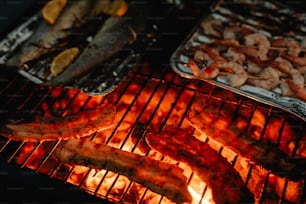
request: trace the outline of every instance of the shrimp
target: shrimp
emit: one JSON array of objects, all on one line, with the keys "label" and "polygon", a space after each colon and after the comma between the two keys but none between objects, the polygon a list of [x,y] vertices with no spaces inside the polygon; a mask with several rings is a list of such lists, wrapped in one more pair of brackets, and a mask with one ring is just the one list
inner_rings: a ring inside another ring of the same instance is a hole
[{"label": "shrimp", "polygon": [[305,82],[304,77],[300,72],[299,70],[292,68],[294,69],[291,69],[289,73],[292,79],[292,80],[295,84],[297,88],[304,88],[304,86]]},{"label": "shrimp", "polygon": [[280,88],[282,92],[282,95],[287,96],[297,96],[301,95],[303,97],[304,90],[305,78],[302,74],[300,70],[296,68],[294,68],[292,64],[287,60],[281,57],[279,57],[275,60],[280,63],[279,64],[278,68],[282,71],[284,72],[292,78],[290,79],[288,78],[280,83]]},{"label": "shrimp", "polygon": [[201,26],[205,34],[213,36],[219,38],[223,37],[222,36],[221,32],[219,30],[223,29],[222,28],[222,21],[217,19],[211,19],[209,20],[203,21],[201,24]]},{"label": "shrimp", "polygon": [[212,63],[211,65],[206,67],[205,69],[201,69],[195,61],[191,59],[190,58],[188,63],[193,74],[196,78],[209,79],[211,79],[217,77],[219,73],[219,70],[217,64],[213,64],[217,62],[217,61]]},{"label": "shrimp", "polygon": [[227,51],[226,50],[230,47],[239,47],[240,43],[236,40],[232,39],[220,39],[222,40],[217,40],[213,41],[212,45],[221,52]]},{"label": "shrimp", "polygon": [[296,67],[301,73],[302,74],[306,74],[306,66],[296,66]]},{"label": "shrimp", "polygon": [[306,55],[305,55],[302,57],[300,57],[292,55],[283,55],[285,54],[281,55],[283,57],[287,59],[293,63],[298,65],[299,66],[306,66]]},{"label": "shrimp", "polygon": [[277,57],[275,60],[277,63],[278,61],[278,66],[277,66],[280,71],[287,73],[289,73],[292,68],[293,70],[293,65],[290,63],[291,62],[281,57]]},{"label": "shrimp", "polygon": [[250,34],[251,32],[251,30],[247,28],[236,25],[234,25],[229,27],[228,27],[224,29],[223,34],[223,38],[226,39],[233,39],[238,40],[245,36],[246,35]]},{"label": "shrimp", "polygon": [[305,101],[306,101],[306,88],[303,86],[302,88],[298,83],[297,85],[293,79],[286,79],[286,81],[288,84],[291,90],[293,90],[293,91],[297,97]]},{"label": "shrimp", "polygon": [[280,81],[279,71],[271,67],[266,67],[268,68],[264,68],[264,69],[257,78],[248,78],[247,83],[248,83],[257,87],[260,87],[266,89],[271,90],[275,88],[279,85]]},{"label": "shrimp", "polygon": [[232,58],[233,61],[241,64],[244,62],[245,62],[246,58],[244,54],[241,52],[240,52],[236,49],[232,47],[230,47],[224,55],[225,57]]},{"label": "shrimp", "polygon": [[289,38],[276,38],[278,39],[274,39],[271,43],[271,46],[276,47],[281,47],[288,48],[288,53],[289,55],[298,56],[301,51],[301,48],[298,42],[293,39]]},{"label": "shrimp", "polygon": [[219,74],[219,70],[215,68],[211,67],[208,66],[213,63],[213,59],[209,56],[210,55],[202,50],[196,50],[194,54],[194,61],[192,60],[189,61],[189,64],[192,71],[195,77],[206,78],[204,79],[214,78]]},{"label": "shrimp", "polygon": [[209,62],[209,61],[213,60],[209,57],[208,53],[205,52],[201,50],[196,50],[194,54],[194,55],[193,59],[198,63],[203,63],[207,65]]},{"label": "shrimp", "polygon": [[248,75],[246,71],[241,64],[240,64],[236,62],[232,61],[227,63],[227,66],[231,68],[234,73],[230,73],[226,74],[226,78],[228,79],[229,84],[233,87],[238,87],[242,85],[247,81],[248,77]]},{"label": "shrimp", "polygon": [[224,39],[220,40],[216,40],[212,43],[218,45],[222,45],[234,47],[238,47],[240,44],[237,40],[233,39]]},{"label": "shrimp", "polygon": [[247,72],[251,74],[259,74],[263,69],[262,67],[258,66],[259,65],[254,62],[250,60],[247,60]]},{"label": "shrimp", "polygon": [[292,90],[287,82],[287,80],[281,80],[280,84],[281,94],[284,96],[295,96],[295,94]]},{"label": "shrimp", "polygon": [[270,42],[266,36],[262,34],[258,33],[253,33],[244,37],[246,46],[258,46],[258,49],[251,47],[245,48],[245,52],[250,56],[259,58],[261,60],[266,60],[267,58],[267,54],[269,50],[270,46]]},{"label": "shrimp", "polygon": [[[223,67],[226,61],[221,55],[220,57],[219,51],[205,44],[192,48],[195,49],[194,58],[189,60],[189,65],[195,77],[197,77],[207,79],[211,79],[216,77],[219,73],[219,67]],[[206,66],[202,67],[199,67],[200,63],[201,65],[202,63]]]}]

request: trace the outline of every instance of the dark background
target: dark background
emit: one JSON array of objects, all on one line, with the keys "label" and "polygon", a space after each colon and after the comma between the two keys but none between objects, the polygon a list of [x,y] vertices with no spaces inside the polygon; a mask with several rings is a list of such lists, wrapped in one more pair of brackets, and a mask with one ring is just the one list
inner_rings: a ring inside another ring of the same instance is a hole
[{"label": "dark background", "polygon": [[[65,184],[61,181],[50,179],[48,175],[42,175],[26,169],[22,169],[18,166],[12,163],[8,164],[0,155],[0,203],[108,203],[77,189],[77,188],[69,184]],[[177,16],[172,16],[172,19],[167,19],[168,25],[163,27],[163,32],[168,34],[160,37],[159,46],[165,47],[162,61],[165,63],[169,63],[170,55],[187,35],[193,27],[204,14],[208,12],[211,1],[208,0],[204,1],[190,1],[186,0],[186,7],[182,10],[177,11]],[[14,28],[37,12],[47,1],[27,0],[20,0],[8,1],[0,0],[0,41],[4,37]],[[291,1],[281,1],[282,3],[294,8],[299,11],[305,12],[306,5],[306,1]]]}]

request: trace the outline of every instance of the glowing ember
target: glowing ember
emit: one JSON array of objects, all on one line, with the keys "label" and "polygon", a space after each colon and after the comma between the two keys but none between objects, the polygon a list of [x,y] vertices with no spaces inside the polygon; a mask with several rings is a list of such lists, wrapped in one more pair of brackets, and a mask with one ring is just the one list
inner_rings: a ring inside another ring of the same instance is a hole
[{"label": "glowing ember", "polygon": [[[177,162],[154,151],[150,150],[144,139],[145,133],[152,130],[159,131],[166,125],[172,124],[177,125],[187,130],[193,130],[184,118],[193,99],[194,91],[183,89],[178,86],[171,86],[158,80],[149,80],[145,77],[137,76],[131,81],[123,81],[115,91],[105,96],[90,96],[75,90],[68,90],[57,87],[52,90],[50,96],[41,102],[40,110],[45,115],[57,114],[62,116],[89,108],[94,108],[105,102],[116,105],[117,112],[114,126],[108,130],[91,135],[91,137],[95,142],[112,146],[156,159],[161,159],[170,163],[179,165],[184,171],[184,175],[188,178],[189,190],[193,197],[192,203],[213,203],[211,191],[206,185],[186,164]],[[50,172],[41,167],[38,171],[47,173],[74,185],[96,196],[116,202],[131,203],[172,203],[168,199],[149,190],[137,183],[131,181],[126,177],[104,170],[97,170],[82,166],[60,165],[60,168],[56,168],[57,162],[51,156],[46,159],[42,166],[51,170],[58,169],[54,172]],[[300,198],[304,183],[287,181],[269,173],[265,170],[248,163],[245,159],[235,155],[232,151],[221,145],[208,140],[208,144],[226,158],[233,165],[254,195],[256,201],[271,200],[267,195],[273,194],[281,198],[285,187],[286,193],[284,199],[296,203]],[[280,149],[291,155],[295,146],[296,134],[286,122],[277,118],[270,117],[268,122],[267,112],[257,109],[250,111],[250,107],[240,107],[238,115],[234,122],[240,129],[245,130],[257,139],[269,140],[278,144]],[[52,151],[52,145],[56,144],[51,142],[49,146],[41,145],[37,148],[38,144],[26,143],[22,147],[16,159],[17,164],[36,170],[46,155]],[[203,141],[207,141],[207,136],[194,131],[194,136]],[[233,113],[237,104],[230,103],[223,105]],[[305,144],[302,149],[303,139],[296,154],[305,155]],[[211,99],[214,106],[218,108],[220,101]],[[165,76],[165,81],[170,81],[173,74]],[[175,78],[173,84],[180,84],[179,80]],[[190,88],[194,88],[194,84],[186,84]],[[234,97],[233,93],[227,97]],[[212,87],[203,87],[204,90]],[[278,135],[281,128],[282,134]],[[268,192],[262,192],[264,188]]]}]

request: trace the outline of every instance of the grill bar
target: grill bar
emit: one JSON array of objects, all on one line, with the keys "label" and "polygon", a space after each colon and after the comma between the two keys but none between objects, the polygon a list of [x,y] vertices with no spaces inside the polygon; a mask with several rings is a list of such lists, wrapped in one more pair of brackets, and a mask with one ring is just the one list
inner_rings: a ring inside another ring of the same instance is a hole
[{"label": "grill bar", "polygon": [[[91,135],[89,139],[94,140],[129,151],[156,158],[176,164],[182,167],[183,163],[178,163],[151,150],[146,145],[144,137],[150,130],[161,131],[166,124],[176,124],[184,129],[188,127],[186,120],[187,113],[195,99],[200,96],[209,104],[216,107],[221,112],[231,109],[233,113],[231,118],[233,122],[240,122],[243,130],[254,135],[261,141],[268,139],[272,126],[276,126],[276,138],[272,143],[282,149],[283,141],[287,137],[288,125],[292,129],[297,138],[292,144],[291,156],[295,156],[299,152],[299,148],[305,141],[305,123],[296,117],[272,106],[266,105],[215,86],[201,81],[191,81],[180,77],[172,72],[168,64],[164,64],[154,67],[143,64],[133,69],[126,79],[122,81],[113,92],[105,96],[88,96],[80,91],[59,88],[45,89],[38,88],[19,76],[0,75],[0,97],[6,98],[0,104],[0,111],[4,118],[3,122],[11,116],[18,118],[17,116],[41,114],[46,116],[55,114],[61,116],[76,112],[108,102],[114,104],[119,110],[115,127],[103,135],[99,133]],[[36,143],[16,142],[0,137],[0,156],[1,166],[7,165],[7,172],[11,171],[11,167],[27,174],[36,174],[38,179],[46,176],[45,183],[55,181],[62,187],[54,189],[67,189],[63,192],[69,196],[69,189],[78,192],[85,191],[88,196],[96,201],[107,200],[111,202],[130,203],[136,200],[140,203],[145,203],[152,199],[156,203],[167,203],[167,198],[153,193],[134,182],[127,180],[122,176],[104,170],[95,172],[95,169],[65,165],[54,160],[52,156],[55,149],[60,145],[61,141]],[[258,203],[274,202],[283,203],[288,202],[288,193],[296,186],[302,188],[301,196],[296,201],[302,203],[306,201],[306,192],[303,178],[301,184],[297,185],[286,179],[278,181],[278,193],[275,192],[275,176],[253,164],[246,165],[245,160],[238,155],[231,154],[227,148],[213,143],[206,137],[194,130],[194,135],[208,143],[231,162],[234,168],[239,170],[247,186],[254,189],[258,187],[260,189],[257,193]],[[198,203],[204,202],[209,195],[210,189],[204,184],[198,183],[201,188],[198,193]],[[196,175],[191,171],[187,171],[188,183],[192,186],[197,180]],[[97,179],[96,184],[89,187],[87,182],[93,178]],[[126,181],[125,186],[121,187],[122,181]],[[257,121],[259,117],[262,121]],[[44,185],[39,180],[39,184]]]},{"label": "grill bar", "polygon": [[[179,126],[184,126],[185,119],[187,112],[195,98],[199,95],[206,98],[207,102],[216,105],[221,112],[229,107],[234,107],[234,111],[233,121],[239,119],[243,110],[248,109],[249,111],[245,127],[245,131],[250,131],[257,110],[265,113],[265,121],[260,134],[260,140],[265,139],[265,134],[273,118],[277,117],[283,113],[272,107],[255,102],[242,96],[237,96],[229,91],[225,91],[217,87],[206,85],[202,90],[203,82],[196,85],[201,88],[190,88],[185,82],[181,83],[183,80],[173,73],[166,69],[162,75],[166,75],[165,79],[154,79],[151,74],[142,73],[140,68],[134,70],[130,77],[131,80],[125,81],[121,91],[119,88],[117,96],[112,96],[100,97],[98,105],[103,103],[111,97],[114,101],[115,105],[120,106],[130,88],[137,81],[141,83],[135,95],[130,99],[130,103],[122,114],[116,126],[105,142],[111,145],[117,132],[135,105],[142,96],[141,94],[155,83],[155,84],[145,103],[140,109],[138,115],[118,147],[124,148],[129,139],[140,124],[142,127],[142,132],[137,141],[130,147],[130,151],[136,151],[138,146],[141,145],[144,135],[153,125],[158,132],[167,124],[172,122],[172,116],[176,110],[176,106],[182,102],[182,97],[186,102],[185,110],[181,110],[180,116],[176,122]],[[40,99],[35,95],[41,91],[36,90],[31,94],[24,98],[23,102],[18,104],[17,113],[27,110],[32,113],[41,111],[44,116],[54,112],[60,115],[68,114],[81,97],[83,101],[78,108],[74,108],[74,111],[79,111],[90,105],[91,100],[95,98],[91,96],[84,96],[78,91],[72,92],[68,101],[60,110],[56,109],[58,102],[63,100],[69,93],[65,90],[60,90],[55,98],[49,98],[52,93],[52,89],[40,94]],[[34,144],[31,150],[22,162],[19,164],[21,168],[27,168],[31,164],[37,153],[42,149],[48,150],[46,154],[36,162],[33,170],[36,172],[44,172],[44,166],[47,166],[53,152],[60,142],[58,141],[48,145],[42,143]],[[13,149],[11,153],[7,154],[7,161],[10,165],[17,159],[20,153],[28,144],[25,142],[18,143],[8,140],[3,143],[1,150],[1,154],[10,149]],[[303,137],[304,123],[289,114],[288,118],[282,118],[275,144],[279,147],[287,122],[291,120],[298,120],[297,127],[300,133],[299,138]],[[104,196],[99,191],[109,173],[105,172],[95,190],[91,194],[110,200],[112,200],[110,195],[122,176],[117,175]],[[172,91],[174,92],[170,100],[172,103],[162,119],[156,126],[154,123],[159,110],[163,107]],[[269,189],[270,175],[266,173],[261,195],[260,202],[265,202]],[[62,168],[62,164],[54,164],[47,174],[51,177],[60,178],[58,175]],[[83,185],[91,174],[92,169],[88,169],[77,186],[80,189],[91,192]],[[130,191],[133,187],[133,182],[129,182],[122,193],[119,197],[120,201],[124,202]],[[286,201],[285,196],[290,183],[285,180],[279,200],[279,202]],[[254,167],[251,165],[247,171],[245,180],[247,185],[249,185],[250,180],[254,173]],[[72,166],[66,175],[61,180],[69,184],[69,179],[73,174],[75,169]],[[142,120],[153,102],[156,104],[145,124]],[[148,190],[144,190],[139,202],[145,202]],[[233,166],[239,165],[239,156],[235,155],[233,158]],[[201,200],[205,198],[207,187],[204,187]],[[223,155],[225,149],[221,146],[218,152]],[[299,140],[292,154],[295,155]],[[163,197],[160,197],[158,203],[163,203]],[[191,181],[194,173],[191,173],[189,179]],[[96,135],[92,135],[91,139],[95,139]],[[47,100],[50,106],[45,106]],[[157,94],[158,96],[157,101],[154,102]],[[3,106],[7,108],[9,102]],[[44,106],[44,112],[42,112],[42,106]],[[38,101],[32,105],[34,100]],[[187,94],[190,98],[185,98]],[[14,101],[13,97],[10,101]],[[149,155],[148,151],[145,155]]]}]

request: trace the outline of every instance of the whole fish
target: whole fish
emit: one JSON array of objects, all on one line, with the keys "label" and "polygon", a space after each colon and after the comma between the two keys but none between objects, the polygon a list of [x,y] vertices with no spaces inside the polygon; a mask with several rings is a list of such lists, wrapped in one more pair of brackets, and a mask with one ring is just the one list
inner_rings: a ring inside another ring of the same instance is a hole
[{"label": "whole fish", "polygon": [[128,10],[125,15],[120,17],[116,16],[111,16],[105,21],[100,29],[89,44],[83,51],[79,57],[57,77],[45,83],[45,85],[70,85],[81,76],[85,74],[93,68],[102,63],[111,57],[119,51],[125,46],[130,43],[131,43],[137,39],[137,34],[143,32],[144,32],[147,19],[149,12],[149,3],[145,1],[134,1],[129,3]]},{"label": "whole fish", "polygon": [[46,21],[42,20],[32,35],[22,46],[20,50],[6,62],[6,66],[20,66],[27,62],[38,58],[49,51],[51,49],[57,44],[59,40],[64,38],[69,35],[69,29],[82,24],[85,17],[91,10],[94,2],[93,0],[70,0],[65,7],[61,14],[56,21],[55,25],[49,25]]}]

